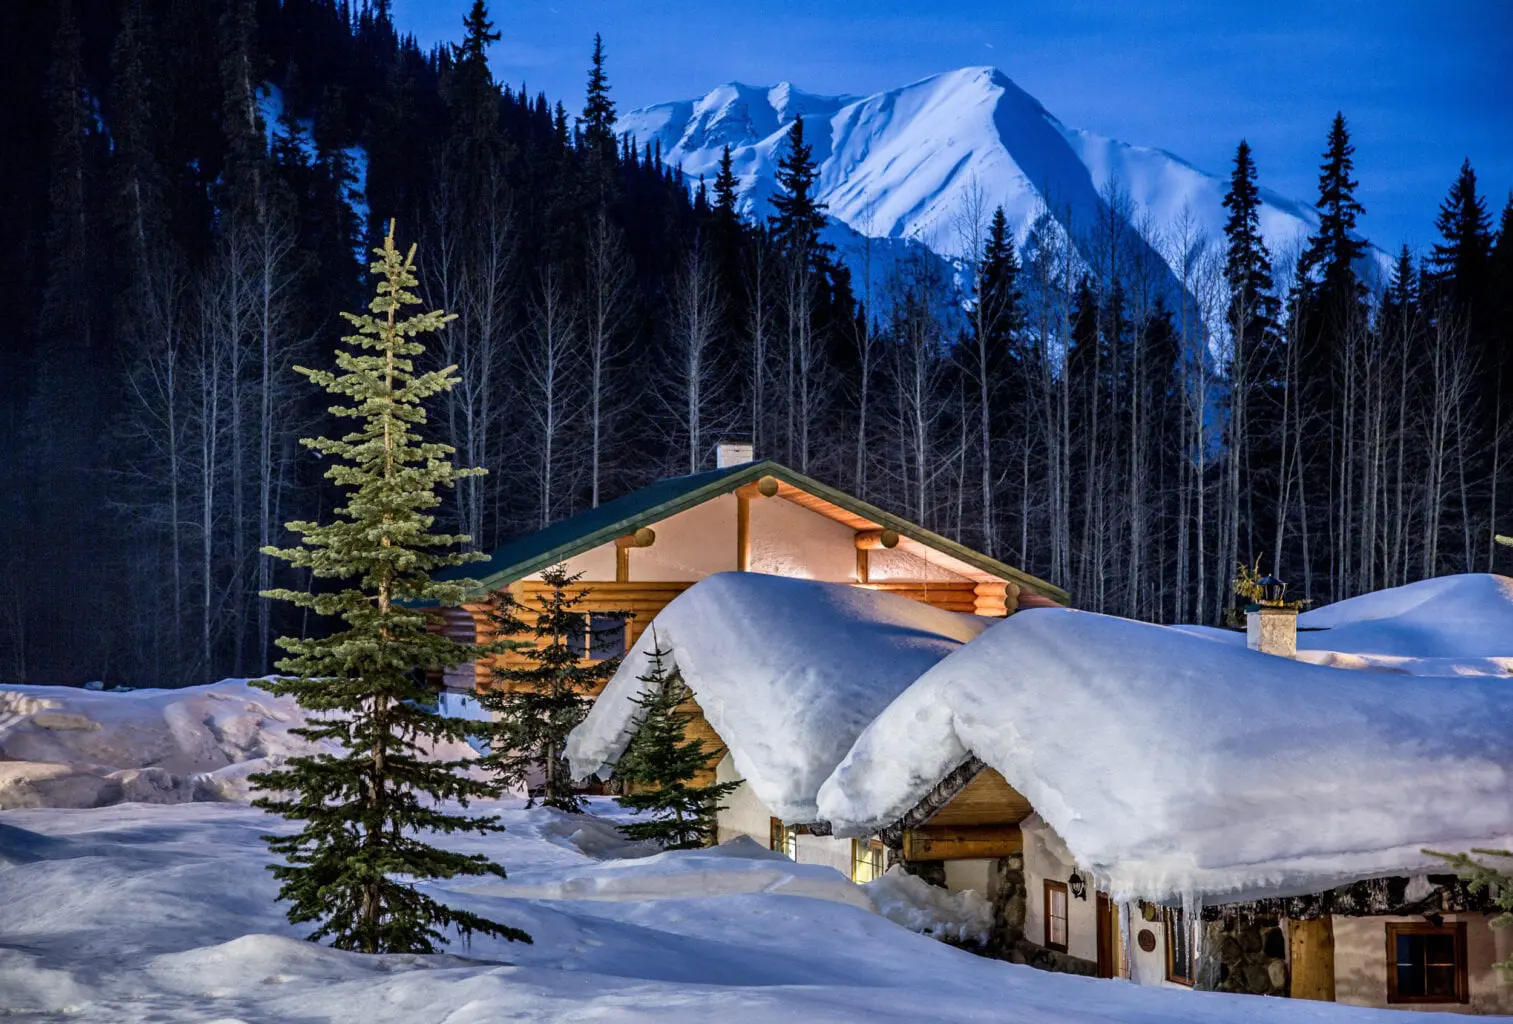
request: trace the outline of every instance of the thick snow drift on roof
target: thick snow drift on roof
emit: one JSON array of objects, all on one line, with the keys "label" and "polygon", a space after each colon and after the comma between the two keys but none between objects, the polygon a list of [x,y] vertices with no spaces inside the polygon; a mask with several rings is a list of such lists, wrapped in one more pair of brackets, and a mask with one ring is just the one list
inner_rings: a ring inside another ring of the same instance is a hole
[{"label": "thick snow drift on roof", "polygon": [[1337,602],[1299,615],[1299,646],[1305,649],[1418,658],[1472,658],[1513,656],[1513,578],[1489,574],[1464,574],[1430,579]]},{"label": "thick snow drift on roof", "polygon": [[793,823],[816,820],[815,792],[869,722],[925,670],[988,626],[990,619],[940,610],[906,598],[855,587],[753,573],[721,573],[696,583],[662,610],[611,679],[584,722],[571,735],[566,748],[575,776],[584,777],[607,768],[621,755],[632,734],[638,706],[631,700],[643,692],[653,634],[678,666],[712,727],[727,747],[740,774],[771,812]]},{"label": "thick snow drift on roof", "polygon": [[1075,859],[1117,897],[1165,898],[1188,893],[1231,897],[1316,890],[1347,880],[1443,867],[1421,848],[1508,847],[1513,832],[1513,681],[1483,677],[1450,679],[1328,669],[1277,658],[1165,627],[1075,611],[1034,608],[1000,623],[929,671],[870,725],[819,794],[819,812],[842,832],[864,831],[896,820],[970,752],[1001,772],[1062,838]]}]

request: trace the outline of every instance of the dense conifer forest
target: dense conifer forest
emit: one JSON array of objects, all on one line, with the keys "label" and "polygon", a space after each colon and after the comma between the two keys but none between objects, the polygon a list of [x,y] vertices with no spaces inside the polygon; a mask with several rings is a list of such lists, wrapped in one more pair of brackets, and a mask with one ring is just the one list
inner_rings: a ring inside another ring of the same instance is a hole
[{"label": "dense conifer forest", "polygon": [[[1188,225],[1079,225],[1076,250],[1049,210],[1021,242],[987,202],[963,211],[965,301],[954,304],[939,261],[909,258],[879,278],[865,252],[838,253],[823,241],[812,151],[794,123],[771,218],[746,214],[728,161],[714,181],[693,181],[615,132],[614,40],[583,40],[587,100],[581,110],[490,73],[487,50],[509,28],[507,11],[475,3],[454,44],[426,52],[394,27],[385,0],[53,0],[0,6],[8,55],[0,107],[0,346],[0,510],[11,536],[0,586],[0,680],[172,685],[269,671],[273,636],[325,629],[256,595],[310,582],[258,550],[286,540],[285,521],[323,517],[333,499],[319,458],[297,441],[326,429],[325,401],[292,367],[329,364],[347,312],[366,307],[370,252],[392,217],[402,243],[417,242],[424,301],[456,315],[433,352],[461,378],[432,419],[435,435],[490,475],[461,480],[437,524],[486,548],[662,476],[711,467],[714,441],[727,437],[1068,588],[1080,607],[1162,621],[1223,621],[1236,563],[1259,560],[1317,603],[1445,572],[1511,569],[1492,532],[1513,525],[1513,195],[1484,187],[1468,162],[1448,185],[1431,250],[1381,262],[1359,237],[1352,145],[1345,117],[1320,127],[1319,230],[1292,252],[1268,252],[1260,240],[1257,153],[1237,145],[1223,237],[1204,237]],[[1128,203],[1112,181],[1104,205]]]}]

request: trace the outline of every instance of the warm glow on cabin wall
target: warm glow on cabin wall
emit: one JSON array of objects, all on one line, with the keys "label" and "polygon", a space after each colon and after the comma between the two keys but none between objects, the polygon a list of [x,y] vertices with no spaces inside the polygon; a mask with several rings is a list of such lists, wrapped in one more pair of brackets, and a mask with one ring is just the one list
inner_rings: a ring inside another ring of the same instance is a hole
[{"label": "warm glow on cabin wall", "polygon": [[[779,497],[750,499],[751,571],[830,582],[851,583],[856,582],[855,530]],[[719,572],[737,570],[736,531],[737,499],[734,494],[725,494],[651,525],[657,536],[652,546],[629,551],[629,581],[693,582]],[[612,541],[566,560],[569,573],[582,572],[584,582],[615,580],[615,550]],[[539,579],[539,572],[526,578]]]}]

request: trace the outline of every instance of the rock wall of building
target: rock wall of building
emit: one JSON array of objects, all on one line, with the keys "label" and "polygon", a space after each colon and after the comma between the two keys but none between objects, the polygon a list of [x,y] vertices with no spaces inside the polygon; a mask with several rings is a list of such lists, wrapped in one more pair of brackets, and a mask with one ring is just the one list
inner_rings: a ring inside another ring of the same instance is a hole
[{"label": "rock wall of building", "polygon": [[1195,987],[1204,990],[1260,995],[1287,996],[1289,989],[1286,934],[1280,922],[1273,918],[1236,918],[1226,921],[1204,922],[1205,936],[1196,972]]}]

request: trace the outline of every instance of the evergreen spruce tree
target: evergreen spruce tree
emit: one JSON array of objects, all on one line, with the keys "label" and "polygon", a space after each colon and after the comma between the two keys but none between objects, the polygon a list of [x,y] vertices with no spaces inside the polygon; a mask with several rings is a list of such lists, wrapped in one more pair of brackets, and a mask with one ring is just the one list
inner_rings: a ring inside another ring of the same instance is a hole
[{"label": "evergreen spruce tree", "polygon": [[713,208],[717,216],[732,226],[738,219],[737,205],[738,201],[739,181],[733,170],[733,161],[730,147],[727,143],[723,148],[716,176],[713,183],[714,204]]},{"label": "evergreen spruce tree", "polygon": [[[1226,247],[1225,275],[1229,296],[1225,319],[1230,335],[1229,386],[1222,401],[1227,407],[1227,444],[1232,462],[1228,465],[1229,502],[1241,505],[1232,539],[1237,549],[1255,547],[1257,536],[1272,537],[1275,527],[1269,503],[1253,501],[1256,490],[1269,489],[1275,494],[1283,471],[1280,415],[1284,401],[1285,361],[1278,328],[1281,304],[1275,293],[1270,258],[1261,234],[1259,213],[1261,204],[1255,163],[1249,144],[1243,139],[1237,146],[1231,182],[1222,204],[1229,212],[1225,227]],[[1242,473],[1251,479],[1246,485],[1240,483]]]},{"label": "evergreen spruce tree", "polygon": [[583,809],[563,756],[567,736],[584,718],[591,702],[588,696],[614,673],[619,657],[588,663],[593,643],[581,606],[588,592],[573,588],[582,574],[571,575],[560,565],[543,569],[542,578],[549,589],[539,596],[534,625],[524,622],[522,605],[508,592],[499,593],[490,617],[498,637],[532,636],[534,642],[513,641],[514,648],[528,665],[516,669],[497,662],[492,671],[492,686],[478,692],[479,703],[497,716],[489,735],[491,752],[484,762],[506,786],[526,784],[537,770],[543,777],[541,804],[576,814]]},{"label": "evergreen spruce tree", "polygon": [[497,133],[499,91],[487,63],[487,48],[502,37],[489,19],[485,0],[474,0],[464,21],[465,34],[463,43],[451,47],[452,70],[446,93],[457,133],[468,137],[476,143],[490,144]]},{"label": "evergreen spruce tree", "polygon": [[601,35],[596,33],[591,61],[585,106],[583,112],[584,126],[582,140],[585,147],[606,164],[613,164],[616,151],[614,132],[615,106],[610,96],[605,66],[605,57]]},{"label": "evergreen spruce tree", "polygon": [[1320,192],[1317,204],[1321,214],[1319,226],[1299,260],[1298,272],[1305,290],[1328,315],[1337,316],[1350,311],[1364,297],[1364,286],[1356,276],[1354,264],[1365,252],[1367,243],[1353,235],[1358,219],[1365,211],[1354,195],[1359,182],[1352,178],[1354,149],[1343,114],[1337,113],[1330,130],[1324,161],[1320,173]]},{"label": "evergreen spruce tree", "polygon": [[1494,355],[1486,360],[1484,367],[1499,395],[1513,395],[1513,192],[1510,193],[1500,218],[1498,234],[1490,256],[1488,276],[1489,292],[1486,344]]},{"label": "evergreen spruce tree", "polygon": [[427,667],[463,663],[478,652],[428,630],[426,616],[410,602],[459,603],[466,582],[436,583],[430,572],[475,559],[453,549],[467,538],[430,532],[439,489],[474,471],[453,468],[451,446],[422,441],[426,400],[454,385],[453,368],[417,374],[412,360],[425,350],[416,337],[440,329],[450,317],[437,310],[405,317],[403,307],[417,303],[414,249],[400,253],[391,224],[372,269],[380,279],[368,314],[346,316],[355,328],[333,370],[298,370],[341,401],[332,414],[357,422],[345,437],[308,439],[303,443],[334,462],[325,475],[345,491],[346,500],[329,523],[292,522],[302,546],[264,551],[322,579],[343,581],[338,590],[276,590],[264,594],[345,622],[345,627],[322,639],[282,638],[278,644],[291,654],[277,666],[289,676],[267,686],[276,694],[293,696],[312,716],[296,734],[313,741],[335,741],[342,751],[292,758],[284,768],[252,777],[265,794],[254,805],[303,825],[293,834],[264,837],[287,862],[272,867],[293,923],[315,923],[312,941],[330,937],[336,947],[367,952],[433,952],[443,927],[529,942],[522,931],[439,903],[418,890],[414,882],[463,875],[505,874],[484,855],[449,852],[425,842],[426,832],[498,832],[497,818],[449,814],[438,805],[445,800],[467,801],[491,794],[492,786],[465,773],[466,762],[431,760],[422,753],[425,741],[464,738],[479,726],[426,711],[433,694],[423,679]]},{"label": "evergreen spruce tree", "polygon": [[1270,258],[1262,238],[1259,221],[1260,200],[1255,162],[1247,142],[1243,140],[1238,145],[1229,190],[1222,201],[1229,214],[1225,228],[1227,244],[1226,275],[1231,295],[1231,327],[1237,326],[1253,343],[1269,336],[1276,328],[1280,304],[1274,293]]},{"label": "evergreen spruce tree", "polygon": [[779,249],[790,257],[806,260],[812,269],[823,271],[829,268],[831,246],[820,241],[820,231],[825,226],[825,205],[814,196],[818,173],[811,146],[804,141],[804,123],[801,117],[794,120],[787,134],[788,148],[779,164],[776,176],[777,190],[770,200],[775,211],[769,218],[773,238]]},{"label": "evergreen spruce tree", "polygon": [[1021,269],[1012,232],[1008,228],[1004,209],[1000,206],[994,210],[983,254],[981,300],[987,308],[987,321],[990,325],[996,346],[1000,348],[1010,348],[1013,333],[1022,325],[1023,317],[1018,281]]},{"label": "evergreen spruce tree", "polygon": [[1439,211],[1435,224],[1444,241],[1434,245],[1430,260],[1435,272],[1436,283],[1443,298],[1468,313],[1475,313],[1482,298],[1492,245],[1491,223],[1485,202],[1478,194],[1476,176],[1470,162],[1466,159]]},{"label": "evergreen spruce tree", "polygon": [[696,784],[697,776],[708,771],[724,752],[706,749],[702,740],[686,738],[685,729],[694,716],[678,709],[690,695],[675,664],[670,670],[665,663],[670,652],[660,647],[653,633],[648,673],[637,678],[645,685],[641,696],[632,700],[641,708],[632,741],[616,765],[616,773],[627,785],[627,792],[618,799],[623,806],[651,814],[643,820],[618,826],[629,839],[654,841],[665,849],[690,849],[712,845],[716,838],[716,817],[721,801],[739,786],[739,782]]}]

